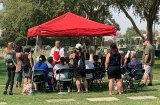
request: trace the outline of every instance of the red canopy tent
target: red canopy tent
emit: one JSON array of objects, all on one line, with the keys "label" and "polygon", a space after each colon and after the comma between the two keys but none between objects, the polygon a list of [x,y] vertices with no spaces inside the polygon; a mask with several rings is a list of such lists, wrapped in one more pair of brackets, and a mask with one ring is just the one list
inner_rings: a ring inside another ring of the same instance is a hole
[{"label": "red canopy tent", "polygon": [[67,12],[67,13],[60,16],[54,19],[49,21],[42,24],[29,29],[28,30],[28,37],[33,37],[38,35],[43,36],[51,37],[58,36],[91,36],[108,36],[115,35],[116,31],[115,27],[103,24],[89,20],[80,16],[74,14],[70,12]]}]

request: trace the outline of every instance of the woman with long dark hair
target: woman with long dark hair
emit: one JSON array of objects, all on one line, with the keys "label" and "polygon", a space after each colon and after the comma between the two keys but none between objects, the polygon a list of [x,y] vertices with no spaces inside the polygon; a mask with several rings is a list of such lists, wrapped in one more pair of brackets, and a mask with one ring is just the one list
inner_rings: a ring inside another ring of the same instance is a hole
[{"label": "woman with long dark hair", "polygon": [[33,65],[34,63],[31,51],[31,47],[30,46],[26,46],[28,47],[24,48],[24,52],[22,56],[22,69],[24,77],[24,87],[28,85],[29,84],[31,84],[31,80],[32,72]]},{"label": "woman with long dark hair", "polygon": [[7,67],[8,77],[5,88],[5,91],[3,93],[5,96],[7,93],[7,91],[10,84],[10,88],[9,95],[13,95],[12,91],[13,89],[14,82],[15,70],[16,69],[14,60],[15,58],[14,43],[13,42],[9,42],[7,46],[7,48],[5,48],[5,53],[4,57],[5,61]]},{"label": "woman with long dark hair", "polygon": [[110,46],[110,53],[107,54],[106,59],[105,66],[106,66],[109,82],[109,95],[112,96],[112,93],[114,81],[115,79],[117,82],[117,87],[118,93],[120,96],[122,87],[121,71],[120,69],[121,65],[121,57],[118,51],[117,45],[114,43],[113,42]]}]

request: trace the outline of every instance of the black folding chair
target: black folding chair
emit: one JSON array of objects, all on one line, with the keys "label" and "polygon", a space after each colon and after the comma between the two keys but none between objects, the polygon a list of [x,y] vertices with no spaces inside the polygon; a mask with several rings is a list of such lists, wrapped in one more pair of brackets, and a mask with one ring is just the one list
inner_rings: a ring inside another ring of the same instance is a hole
[{"label": "black folding chair", "polygon": [[[65,82],[71,82],[71,89],[73,93],[73,69],[72,68],[68,68],[66,69],[60,69],[56,71],[56,75],[60,76],[59,77],[59,79],[57,81],[57,86],[58,86],[60,91],[59,94],[63,93],[62,92],[61,88],[64,81]],[[61,74],[66,74],[66,77],[62,78],[61,79]]]},{"label": "black folding chair", "polygon": [[33,69],[32,80],[32,85],[33,83],[40,84],[40,90],[44,89],[46,92],[46,86],[45,85],[46,79],[45,70],[41,70],[35,69],[34,71]]},{"label": "black folding chair", "polygon": [[105,78],[105,74],[106,76],[105,72],[106,73],[103,69],[102,67],[98,68],[95,68],[94,71],[94,79],[97,83],[97,80],[101,89],[102,88],[103,78]]}]

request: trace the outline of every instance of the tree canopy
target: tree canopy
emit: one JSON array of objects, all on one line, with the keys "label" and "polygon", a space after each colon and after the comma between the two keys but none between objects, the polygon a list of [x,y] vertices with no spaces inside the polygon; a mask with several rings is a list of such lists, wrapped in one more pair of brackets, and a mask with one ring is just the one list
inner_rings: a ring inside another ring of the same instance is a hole
[{"label": "tree canopy", "polygon": [[[83,16],[87,18],[98,22],[110,24],[115,25],[120,30],[119,26],[112,17],[112,15],[109,11],[110,2],[103,0],[79,0],[81,1],[73,0],[68,1],[66,0],[1,0],[1,4],[2,2],[3,4],[4,9],[1,11],[0,16],[1,17],[0,22],[0,27],[3,31],[2,35],[6,41],[16,41],[17,43],[21,43],[21,42],[26,40],[26,33],[28,28],[41,24],[58,16],[66,12],[70,11],[76,14]],[[67,39],[69,42],[74,39]]]},{"label": "tree canopy", "polygon": [[114,3],[113,7],[117,8],[121,11],[123,11],[126,16],[131,22],[134,28],[138,35],[142,37],[144,40],[144,38],[137,26],[132,17],[129,15],[128,10],[131,9],[133,10],[133,14],[140,17],[142,19],[139,21],[146,21],[147,23],[146,29],[147,31],[147,36],[150,40],[152,44],[153,42],[153,23],[158,21],[159,18],[158,15],[160,4],[160,0],[113,0],[113,5]]}]

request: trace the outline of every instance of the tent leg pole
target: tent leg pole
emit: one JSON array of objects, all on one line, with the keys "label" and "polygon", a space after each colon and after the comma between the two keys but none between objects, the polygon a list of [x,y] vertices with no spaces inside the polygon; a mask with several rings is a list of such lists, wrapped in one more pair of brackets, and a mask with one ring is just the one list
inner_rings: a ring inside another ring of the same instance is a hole
[{"label": "tent leg pole", "polygon": [[94,37],[94,54],[96,54],[96,37]]},{"label": "tent leg pole", "polygon": [[37,56],[38,43],[38,36],[37,34],[36,42],[35,51],[35,55]]},{"label": "tent leg pole", "polygon": [[28,43],[29,37],[27,37],[26,44],[27,47]]},{"label": "tent leg pole", "polygon": [[89,54],[91,54],[91,36],[89,39]]}]

